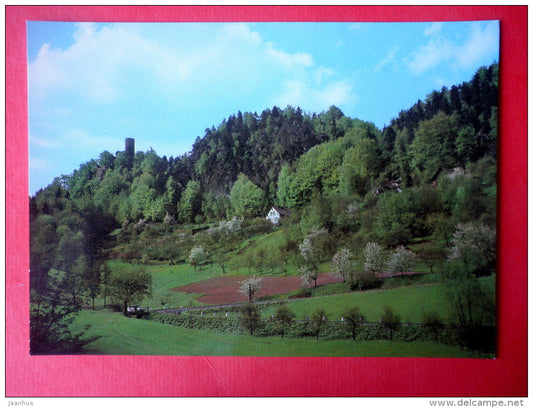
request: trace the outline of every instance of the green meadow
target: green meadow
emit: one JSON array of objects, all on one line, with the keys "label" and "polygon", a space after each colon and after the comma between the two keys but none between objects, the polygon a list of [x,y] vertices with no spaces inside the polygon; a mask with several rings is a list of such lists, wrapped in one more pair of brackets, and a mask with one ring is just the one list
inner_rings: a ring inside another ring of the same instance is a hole
[{"label": "green meadow", "polygon": [[438,357],[461,358],[473,357],[473,354],[460,348],[433,342],[404,342],[383,340],[354,342],[350,340],[316,340],[312,338],[299,339],[275,337],[260,337],[243,334],[224,333],[210,330],[192,330],[158,323],[142,319],[126,319],[119,313],[107,311],[86,311],[81,312],[74,326],[80,328],[86,324],[91,324],[89,335],[103,336],[89,346],[89,354],[120,355],[231,356],[263,356],[310,357],[314,356],[361,357]]}]

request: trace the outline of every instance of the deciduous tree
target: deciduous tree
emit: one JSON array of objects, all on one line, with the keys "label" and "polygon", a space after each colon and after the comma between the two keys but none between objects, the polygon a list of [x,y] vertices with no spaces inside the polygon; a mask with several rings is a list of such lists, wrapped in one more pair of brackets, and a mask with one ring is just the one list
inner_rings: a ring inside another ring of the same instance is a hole
[{"label": "deciduous tree", "polygon": [[112,270],[109,281],[109,288],[112,297],[121,302],[124,315],[127,316],[127,312],[128,304],[134,302],[140,302],[146,296],[150,295],[151,281],[151,276],[144,267],[137,265],[120,265]]},{"label": "deciduous tree", "polygon": [[385,264],[385,258],[382,247],[378,243],[374,242],[368,242],[363,250],[364,262],[364,267],[365,271],[371,274],[374,279],[377,273],[382,272]]},{"label": "deciduous tree", "polygon": [[478,275],[489,274],[493,268],[496,257],[496,234],[495,230],[484,225],[477,225],[473,223],[466,223],[457,225],[451,241],[452,245],[448,259],[452,261],[455,260],[462,260],[469,269]]},{"label": "deciduous tree", "polygon": [[247,177],[241,173],[230,191],[230,202],[233,213],[238,217],[246,218],[258,216],[263,214],[265,210],[265,194],[263,190],[257,186]]},{"label": "deciduous tree", "polygon": [[390,306],[385,306],[381,315],[380,323],[382,327],[389,331],[389,339],[392,340],[393,334],[396,331],[400,328],[401,321],[401,317],[395,313]]},{"label": "deciduous tree", "polygon": [[392,273],[399,271],[402,277],[404,276],[404,272],[406,272],[414,266],[416,255],[411,251],[402,246],[398,246],[391,254],[387,263],[387,269]]},{"label": "deciduous tree", "polygon": [[345,282],[349,279],[351,281],[353,276],[354,264],[351,258],[352,256],[350,250],[346,248],[343,248],[334,255],[331,262],[332,266],[331,274]]},{"label": "deciduous tree", "polygon": [[277,308],[274,318],[279,323],[282,338],[283,338],[286,330],[290,325],[295,317],[295,313],[286,305],[282,305]]},{"label": "deciduous tree", "polygon": [[253,301],[258,292],[262,289],[262,278],[258,278],[254,276],[254,277],[242,281],[239,288],[239,292],[246,296],[248,302],[253,303]]},{"label": "deciduous tree", "polygon": [[197,245],[192,248],[189,254],[189,256],[188,260],[191,265],[193,265],[195,272],[196,272],[197,267],[200,266],[206,262],[207,262],[209,254],[208,253],[203,246],[199,245]]},{"label": "deciduous tree", "polygon": [[359,306],[354,306],[345,310],[343,317],[348,329],[350,330],[352,338],[355,342],[358,327],[366,320],[364,315],[361,312]]}]

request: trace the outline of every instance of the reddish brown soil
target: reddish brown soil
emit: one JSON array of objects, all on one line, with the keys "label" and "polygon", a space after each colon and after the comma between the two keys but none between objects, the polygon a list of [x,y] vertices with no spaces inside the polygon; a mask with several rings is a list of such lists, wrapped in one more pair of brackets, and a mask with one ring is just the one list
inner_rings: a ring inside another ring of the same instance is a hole
[{"label": "reddish brown soil", "polygon": [[[196,299],[200,302],[213,305],[238,303],[246,300],[243,294],[238,291],[241,282],[251,277],[248,276],[222,276],[172,289],[180,292],[204,294]],[[302,287],[300,276],[278,277],[266,276],[262,278],[262,288],[257,297],[283,293],[296,290]],[[317,281],[317,285],[339,282],[339,280],[327,274],[321,274]]]}]

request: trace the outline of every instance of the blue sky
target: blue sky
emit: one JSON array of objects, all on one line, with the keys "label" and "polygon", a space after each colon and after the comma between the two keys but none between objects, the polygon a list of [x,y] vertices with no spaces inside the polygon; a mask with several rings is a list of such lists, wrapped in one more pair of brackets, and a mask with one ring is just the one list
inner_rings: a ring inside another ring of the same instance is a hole
[{"label": "blue sky", "polygon": [[219,125],[223,119],[239,111],[261,113],[265,108],[299,106],[306,112],[321,112],[336,104],[349,117],[374,122],[380,129],[402,110],[425,98],[432,90],[468,81],[480,66],[491,64],[499,59],[499,25],[497,21],[479,22],[395,23],[169,23],[116,23],[110,24],[39,22],[28,22],[29,138],[30,194],[52,182],[54,177],[70,173],[105,150],[114,153],[124,148],[124,137],[136,138],[136,150],[145,151],[152,147],[160,156],[175,157],[190,151],[195,139],[203,136],[206,128]]}]

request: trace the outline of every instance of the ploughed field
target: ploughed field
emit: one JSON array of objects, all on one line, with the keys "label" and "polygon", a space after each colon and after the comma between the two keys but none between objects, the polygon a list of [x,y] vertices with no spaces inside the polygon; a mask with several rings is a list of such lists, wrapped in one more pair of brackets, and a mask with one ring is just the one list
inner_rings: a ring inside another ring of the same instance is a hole
[{"label": "ploughed field", "polygon": [[[248,280],[251,276],[219,276],[199,282],[175,288],[171,290],[187,293],[191,293],[204,294],[195,300],[206,304],[215,305],[221,305],[239,303],[246,300],[245,295],[238,291],[242,281]],[[258,294],[258,297],[281,294],[302,288],[302,281],[301,276],[266,276],[262,278],[262,288]],[[322,285],[340,282],[340,280],[331,276],[330,274],[325,273],[318,276],[317,285]]]}]

